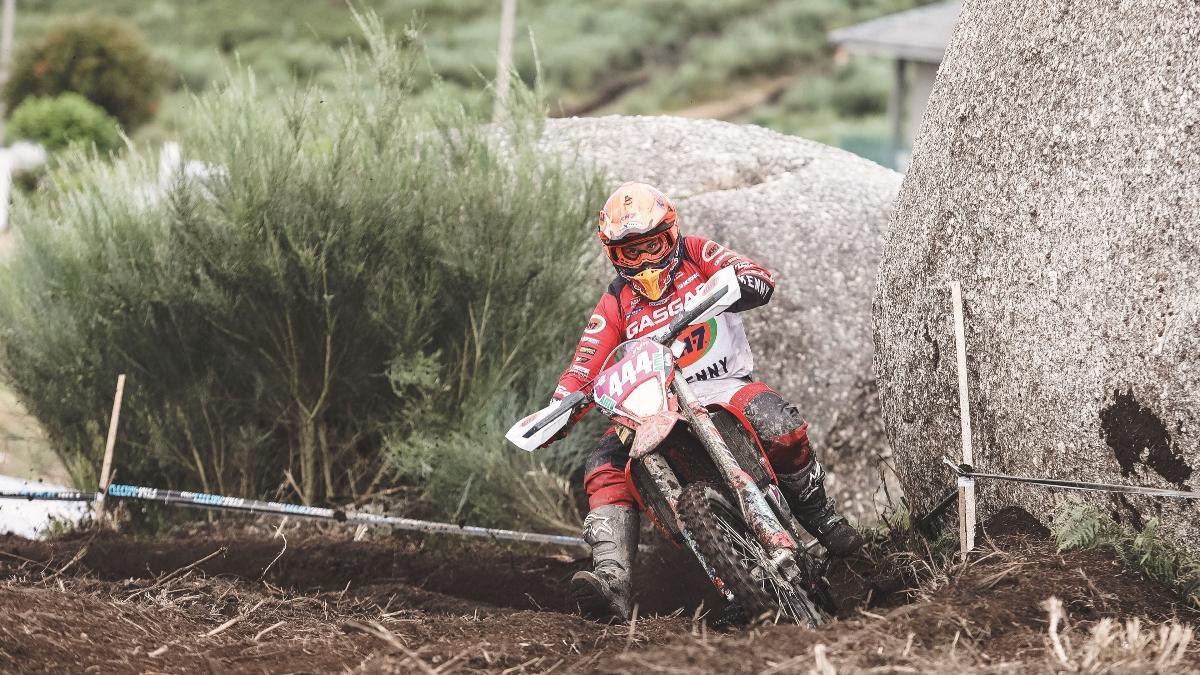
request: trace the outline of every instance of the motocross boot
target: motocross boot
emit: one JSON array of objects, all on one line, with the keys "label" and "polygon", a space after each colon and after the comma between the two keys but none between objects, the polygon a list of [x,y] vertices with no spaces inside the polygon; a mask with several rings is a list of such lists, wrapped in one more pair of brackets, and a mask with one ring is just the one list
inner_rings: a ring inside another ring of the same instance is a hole
[{"label": "motocross boot", "polygon": [[581,614],[594,620],[623,622],[629,619],[631,611],[632,570],[639,539],[639,515],[636,509],[620,505],[605,505],[593,509],[585,520],[584,539],[592,547],[593,571],[579,571],[572,577],[570,585],[571,598],[577,605]]},{"label": "motocross boot", "polygon": [[828,498],[824,487],[825,471],[814,457],[804,468],[794,473],[777,475],[779,486],[798,521],[808,531],[822,544],[831,555],[839,557],[847,556],[858,550],[864,543],[862,536],[843,516],[835,512],[833,500]]}]

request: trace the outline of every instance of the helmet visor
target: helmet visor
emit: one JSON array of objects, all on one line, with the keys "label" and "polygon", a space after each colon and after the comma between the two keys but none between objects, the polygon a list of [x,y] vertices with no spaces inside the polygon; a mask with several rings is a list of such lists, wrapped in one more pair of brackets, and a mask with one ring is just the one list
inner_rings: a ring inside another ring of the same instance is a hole
[{"label": "helmet visor", "polygon": [[630,242],[611,245],[607,247],[610,259],[618,266],[626,268],[636,269],[646,264],[653,264],[661,262],[669,256],[675,243],[670,231],[665,231]]}]

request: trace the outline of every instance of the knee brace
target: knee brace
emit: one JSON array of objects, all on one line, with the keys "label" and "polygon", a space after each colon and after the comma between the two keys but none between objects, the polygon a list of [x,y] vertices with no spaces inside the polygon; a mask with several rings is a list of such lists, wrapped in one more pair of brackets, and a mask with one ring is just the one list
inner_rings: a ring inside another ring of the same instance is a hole
[{"label": "knee brace", "polygon": [[769,389],[756,394],[740,408],[750,422],[758,436],[776,473],[793,473],[807,466],[812,459],[813,455],[807,432],[808,424],[801,415],[797,407],[787,402],[777,393]]}]

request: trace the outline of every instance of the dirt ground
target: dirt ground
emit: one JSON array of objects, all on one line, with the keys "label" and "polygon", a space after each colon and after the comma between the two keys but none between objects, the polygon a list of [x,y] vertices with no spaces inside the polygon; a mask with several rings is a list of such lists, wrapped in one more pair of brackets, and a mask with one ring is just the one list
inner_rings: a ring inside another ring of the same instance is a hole
[{"label": "dirt ground", "polygon": [[[1200,672],[1200,655],[1188,639],[1198,616],[1166,588],[1132,573],[1105,551],[1057,552],[1040,527],[1018,512],[990,523],[985,543],[970,563],[933,571],[917,555],[880,549],[863,558],[835,565],[829,573],[841,606],[839,619],[818,630],[772,624],[719,630],[707,624],[717,603],[686,558],[671,550],[644,555],[639,571],[639,619],[630,626],[601,626],[566,612],[565,581],[578,567],[577,552],[403,536],[353,542],[349,532],[294,525],[279,531],[263,525],[219,530],[201,526],[176,536],[142,539],[109,533],[81,535],[50,543],[0,536],[0,672],[503,672],[960,673],[983,672]],[[1049,597],[1060,599],[1063,617],[1051,630]]]}]

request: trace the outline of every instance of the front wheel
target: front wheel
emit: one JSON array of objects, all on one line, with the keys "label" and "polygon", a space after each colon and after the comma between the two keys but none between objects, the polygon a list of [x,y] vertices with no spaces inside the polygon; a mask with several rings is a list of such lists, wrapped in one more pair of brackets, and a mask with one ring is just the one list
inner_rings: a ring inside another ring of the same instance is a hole
[{"label": "front wheel", "polygon": [[824,615],[814,604],[805,591],[787,580],[745,522],[739,509],[734,506],[710,483],[694,483],[684,487],[678,505],[681,519],[694,538],[697,548],[714,570],[721,582],[733,595],[749,618],[766,617],[771,620],[785,619],[803,625],[814,627],[823,623]]}]

